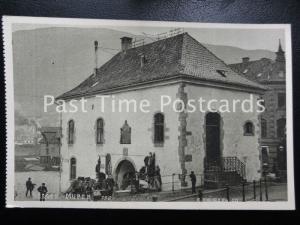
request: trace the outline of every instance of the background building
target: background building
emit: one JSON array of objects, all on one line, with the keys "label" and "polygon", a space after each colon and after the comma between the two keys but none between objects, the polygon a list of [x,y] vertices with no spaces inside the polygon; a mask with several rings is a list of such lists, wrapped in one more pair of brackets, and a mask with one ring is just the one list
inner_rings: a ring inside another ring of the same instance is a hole
[{"label": "background building", "polygon": [[40,145],[40,163],[45,166],[49,169],[54,166],[54,167],[58,167],[60,164],[60,144],[61,144],[60,140],[61,132],[59,127],[41,127],[40,130],[42,137],[42,138],[39,143]]},{"label": "background building", "polygon": [[239,73],[244,77],[262,84],[268,87],[268,89],[262,97],[265,102],[266,111],[261,116],[261,144],[262,158],[264,165],[266,171],[276,173],[277,176],[284,179],[286,178],[286,135],[285,128],[286,130],[286,81],[285,58],[285,53],[282,48],[280,41],[276,55],[276,59],[272,60],[267,58],[263,58],[259,60],[252,61],[247,57],[243,58],[242,63],[232,64],[230,66],[231,68]]}]

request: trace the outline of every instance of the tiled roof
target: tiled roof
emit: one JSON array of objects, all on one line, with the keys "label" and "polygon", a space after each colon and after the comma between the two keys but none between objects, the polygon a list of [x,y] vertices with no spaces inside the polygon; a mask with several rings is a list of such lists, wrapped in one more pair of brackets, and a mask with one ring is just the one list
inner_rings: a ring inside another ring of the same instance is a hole
[{"label": "tiled roof", "polygon": [[41,132],[53,132],[60,133],[61,128],[59,127],[40,127],[39,130]]},{"label": "tiled roof", "polygon": [[241,74],[245,77],[254,81],[261,83],[280,82],[285,81],[285,63],[283,62],[274,61],[270,59],[265,58],[261,58],[263,59],[234,64],[229,65],[232,69]]},{"label": "tiled roof", "polygon": [[41,139],[39,143],[42,144],[46,143],[47,141],[50,144],[59,144],[60,142],[61,131],[60,127],[42,127],[39,129],[41,133],[43,138]]},{"label": "tiled roof", "polygon": [[[187,78],[197,79],[205,81],[216,82],[242,87],[246,87],[255,89],[264,90],[265,87],[241,76],[235,72],[221,60],[188,34],[184,33],[172,37],[157,41],[141,46],[129,49],[118,53],[114,56],[97,70],[97,75],[93,74],[75,88],[59,96],[58,99],[70,98],[104,92],[112,89],[126,87],[152,81],[159,81],[180,76]],[[141,67],[141,56],[144,56],[145,60]]]}]

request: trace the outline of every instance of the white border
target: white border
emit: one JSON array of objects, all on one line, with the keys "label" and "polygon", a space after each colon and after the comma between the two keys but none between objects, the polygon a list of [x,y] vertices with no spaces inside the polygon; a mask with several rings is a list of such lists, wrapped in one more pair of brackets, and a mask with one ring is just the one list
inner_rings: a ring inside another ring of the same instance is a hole
[{"label": "white border", "polygon": [[[295,210],[294,176],[293,145],[293,122],[292,87],[291,30],[290,24],[231,24],[209,23],[173,22],[149,21],[117,20],[89,19],[50,18],[42,17],[27,17],[5,16],[3,18],[4,46],[6,96],[6,113],[7,121],[6,125],[7,135],[7,158],[6,207],[26,207],[61,208],[106,208],[129,209],[212,209],[216,210],[221,209],[234,209],[238,210],[242,209],[257,210]],[[67,201],[48,201],[44,202],[34,201],[15,201],[14,198],[14,119],[14,97],[13,74],[12,39],[12,23],[42,24],[60,26],[85,27],[122,26],[165,27],[203,28],[209,28],[252,29],[283,29],[285,33],[286,67],[286,79],[287,125],[287,147],[288,201],[282,202],[106,202],[89,202]]]}]

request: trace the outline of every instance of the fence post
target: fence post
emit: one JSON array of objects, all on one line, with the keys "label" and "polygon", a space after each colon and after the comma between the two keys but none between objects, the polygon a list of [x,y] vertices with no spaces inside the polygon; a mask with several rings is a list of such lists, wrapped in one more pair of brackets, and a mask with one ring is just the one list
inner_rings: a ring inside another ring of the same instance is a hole
[{"label": "fence post", "polygon": [[139,173],[137,177],[138,177],[138,192],[140,192],[140,178]]},{"label": "fence post", "polygon": [[203,193],[201,188],[198,192],[198,196],[200,201],[202,202],[203,200]]},{"label": "fence post", "polygon": [[243,181],[242,184],[242,201],[245,202],[245,181]]},{"label": "fence post", "polygon": [[259,182],[260,196],[260,201],[263,201],[262,196],[262,181],[260,178]]},{"label": "fence post", "polygon": [[155,194],[153,197],[152,195],[152,202],[157,202],[158,198]]},{"label": "fence post", "polygon": [[175,173],[173,173],[172,176],[172,192],[176,191],[174,189],[174,179]]},{"label": "fence post", "polygon": [[256,182],[257,181],[253,180],[253,188],[254,200],[256,200]]},{"label": "fence post", "polygon": [[268,191],[267,182],[267,178],[265,175],[264,179],[265,183],[264,181],[265,185],[265,193],[266,201],[268,201]]},{"label": "fence post", "polygon": [[226,197],[229,202],[230,200],[230,195],[229,190],[229,186],[227,183],[226,188]]},{"label": "fence post", "polygon": [[130,181],[130,188],[132,194],[134,192],[133,187],[133,178],[131,176]]}]

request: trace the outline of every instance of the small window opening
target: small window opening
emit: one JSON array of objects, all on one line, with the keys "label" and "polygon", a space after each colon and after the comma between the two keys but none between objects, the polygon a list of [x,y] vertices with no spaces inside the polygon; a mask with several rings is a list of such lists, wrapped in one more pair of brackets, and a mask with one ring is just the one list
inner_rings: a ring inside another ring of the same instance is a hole
[{"label": "small window opening", "polygon": [[226,77],[226,72],[228,71],[222,70],[216,70],[221,76]]}]

